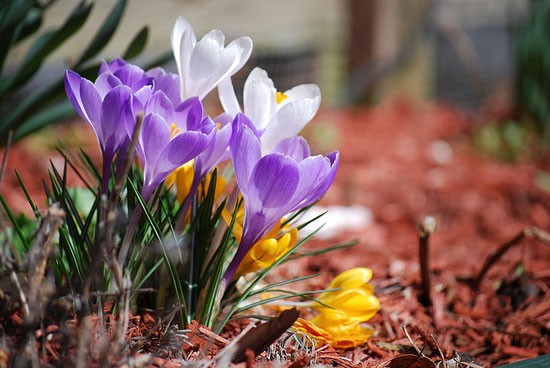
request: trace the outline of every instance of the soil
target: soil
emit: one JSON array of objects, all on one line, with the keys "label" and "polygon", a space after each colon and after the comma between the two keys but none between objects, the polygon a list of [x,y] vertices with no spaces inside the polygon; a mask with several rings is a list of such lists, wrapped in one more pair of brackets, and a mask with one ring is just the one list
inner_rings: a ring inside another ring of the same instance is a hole
[{"label": "soil", "polygon": [[[342,161],[334,185],[321,201],[323,205],[363,205],[372,212],[372,220],[364,227],[338,234],[329,239],[315,238],[306,245],[306,249],[316,249],[355,239],[359,241],[355,247],[289,263],[270,276],[272,281],[319,272],[321,276],[311,280],[300,287],[322,289],[339,272],[352,267],[370,267],[374,272],[373,284],[383,307],[369,323],[376,334],[364,345],[347,351],[335,351],[328,348],[318,355],[318,362],[351,367],[372,367],[393,362],[393,366],[406,367],[411,359],[422,368],[429,364],[417,356],[415,345],[430,362],[439,359],[441,352],[449,362],[463,361],[489,367],[550,353],[550,246],[530,231],[534,228],[550,231],[550,192],[536,181],[541,169],[548,170],[548,161],[527,156],[512,164],[501,162],[485,157],[472,148],[471,140],[475,119],[452,107],[434,103],[417,106],[401,100],[372,109],[323,111],[306,133],[313,141],[313,149],[325,152],[330,148],[339,148]],[[37,203],[41,203],[42,179],[46,179],[52,145],[41,138],[32,137],[15,145],[10,152],[7,171],[2,183],[2,192],[14,211],[31,212],[12,170],[17,169]],[[418,226],[426,216],[433,216],[438,226],[429,239],[429,263],[431,284],[429,296],[423,293],[420,274]],[[80,123],[53,129],[77,146],[85,143],[84,150],[97,156],[97,149],[88,128]],[[477,277],[486,259],[502,245],[515,239],[510,247],[474,285],[471,280]],[[243,326],[231,325],[223,336],[230,340]],[[173,360],[157,358],[155,366],[179,366]],[[138,319],[134,332],[149,326],[137,323],[152,318],[145,315]],[[404,353],[414,353],[408,359],[390,360]],[[304,366],[305,362],[295,362],[293,367]],[[54,157],[54,163],[59,166],[63,161]],[[406,337],[404,325],[411,338]]]}]

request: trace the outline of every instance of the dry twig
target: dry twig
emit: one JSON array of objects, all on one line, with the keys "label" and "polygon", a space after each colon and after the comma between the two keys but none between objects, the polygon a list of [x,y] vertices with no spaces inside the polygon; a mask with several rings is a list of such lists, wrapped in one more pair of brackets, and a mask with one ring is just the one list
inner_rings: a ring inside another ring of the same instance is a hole
[{"label": "dry twig", "polygon": [[524,238],[532,238],[537,239],[549,245],[550,245],[550,233],[537,227],[525,227],[513,238],[499,247],[487,257],[476,277],[470,280],[471,285],[474,289],[478,289],[481,282],[484,276],[495,263],[510,249],[521,242]]},{"label": "dry twig", "polygon": [[436,220],[431,216],[427,216],[418,227],[419,241],[419,258],[421,278],[421,286],[422,290],[419,296],[419,300],[424,306],[428,306],[432,304],[431,297],[431,278],[429,266],[429,240],[430,234],[434,232],[436,227]]}]

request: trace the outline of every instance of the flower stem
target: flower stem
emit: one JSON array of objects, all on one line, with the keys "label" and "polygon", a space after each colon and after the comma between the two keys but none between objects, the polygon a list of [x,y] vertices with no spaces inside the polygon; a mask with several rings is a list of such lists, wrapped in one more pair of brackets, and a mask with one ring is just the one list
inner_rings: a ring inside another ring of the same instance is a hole
[{"label": "flower stem", "polygon": [[101,190],[100,195],[108,195],[109,186],[109,182],[111,170],[112,155],[111,157],[104,157],[102,165],[102,173],[101,186]]}]

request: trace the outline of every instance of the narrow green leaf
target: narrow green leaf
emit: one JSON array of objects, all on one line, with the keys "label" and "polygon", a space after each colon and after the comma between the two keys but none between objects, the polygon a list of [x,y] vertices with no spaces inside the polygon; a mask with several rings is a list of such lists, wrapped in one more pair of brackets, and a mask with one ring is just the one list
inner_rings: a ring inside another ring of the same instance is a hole
[{"label": "narrow green leaf", "polygon": [[127,60],[131,59],[139,55],[144,49],[147,43],[149,31],[149,26],[144,26],[136,35],[127,48],[122,57]]},{"label": "narrow green leaf", "polygon": [[35,204],[30,195],[19,174],[17,170],[15,170],[15,173],[18,181],[30,206],[37,220],[41,219],[41,215],[37,205]]},{"label": "narrow green leaf", "polygon": [[28,12],[34,5],[34,0],[19,0],[17,1],[11,1],[7,3],[3,3],[0,8],[0,33],[3,33],[9,29],[15,27],[22,22]]},{"label": "narrow green leaf", "polygon": [[117,28],[124,13],[127,4],[127,0],[119,0],[115,4],[90,43],[76,63],[76,65],[80,65],[98,54],[112,38]]},{"label": "narrow green leaf", "polygon": [[285,261],[293,252],[304,244],[320,230],[323,227],[321,226],[314,231],[299,242],[286,253],[279,259],[271,265],[258,273],[258,275],[248,284],[235,303],[230,307],[228,312],[224,316],[220,322],[222,322],[216,327],[215,331],[220,331],[239,307],[242,302],[248,298],[256,285],[268,275],[271,270],[277,266]]},{"label": "narrow green leaf", "polygon": [[66,120],[74,116],[74,109],[68,99],[54,104],[48,107],[37,114],[35,114],[22,122],[19,126],[15,128],[13,139],[17,140],[37,131],[38,130],[55,122]]},{"label": "narrow green leaf", "polygon": [[138,190],[136,184],[131,180],[127,180],[139,204],[142,208],[144,214],[145,214],[147,221],[151,227],[155,236],[158,241],[162,242],[162,234],[155,221],[154,216],[149,209],[148,205],[146,204]]},{"label": "narrow green leaf", "polygon": [[[330,291],[334,289],[327,289],[323,290],[318,290],[303,292],[296,292],[288,290],[272,290],[283,294],[285,295],[279,295],[268,298],[262,299],[251,303],[241,308],[239,308],[232,314],[239,314],[245,311],[253,308],[259,306],[268,304],[278,300],[282,300],[287,299],[301,297],[305,298],[311,295],[326,291]],[[308,299],[316,300],[317,299],[309,297]]]},{"label": "narrow green leaf", "polygon": [[25,248],[25,249],[29,249],[30,245],[27,238],[25,237],[24,233],[20,227],[13,213],[9,207],[3,195],[0,192],[0,201],[15,231],[18,235],[22,242]]},{"label": "narrow green leaf", "polygon": [[20,66],[16,72],[0,81],[0,98],[3,98],[9,91],[20,88],[39,68],[47,56],[56,49],[81,28],[88,17],[91,11],[93,4],[82,1],[73,10],[63,25],[57,29],[45,32],[31,45]]},{"label": "narrow green leaf", "polygon": [[295,260],[300,258],[319,255],[338,250],[347,248],[352,247],[358,244],[358,240],[354,240],[349,242],[337,244],[329,247],[313,251],[291,255],[286,261],[286,262]]},{"label": "narrow green leaf", "polygon": [[31,9],[27,14],[23,22],[19,27],[14,40],[14,44],[18,43],[37,32],[41,25],[43,20],[42,15],[42,11],[38,9]]},{"label": "narrow green leaf", "polygon": [[294,283],[306,280],[317,277],[321,274],[319,273],[315,273],[317,274],[308,275],[291,279],[267,285],[264,287],[256,290],[250,293],[250,296],[252,296],[264,293],[288,284]]}]

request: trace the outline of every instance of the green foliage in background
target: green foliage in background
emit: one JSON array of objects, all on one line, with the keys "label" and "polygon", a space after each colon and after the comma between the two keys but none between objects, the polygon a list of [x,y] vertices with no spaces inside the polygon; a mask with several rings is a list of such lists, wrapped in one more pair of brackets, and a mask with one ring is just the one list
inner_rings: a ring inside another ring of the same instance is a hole
[{"label": "green foliage in background", "polygon": [[516,98],[517,106],[520,110],[525,112],[536,121],[537,128],[545,142],[550,142],[550,21],[550,2],[546,0],[531,0],[531,6],[530,17],[517,32],[515,49],[517,61],[516,82]]},{"label": "green foliage in background", "polygon": [[[94,1],[81,1],[70,11],[65,20],[59,27],[43,30],[41,26],[46,13],[56,0],[8,0],[0,2],[0,147],[6,144],[9,132],[13,130],[13,140],[17,140],[41,128],[72,116],[75,112],[72,106],[65,96],[62,73],[51,83],[32,90],[28,87],[33,78],[40,71],[48,57],[81,29],[93,11]],[[96,33],[67,67],[86,77],[90,78],[97,74],[99,63],[96,57],[112,38],[125,11],[128,0],[117,0]],[[140,54],[145,47],[148,36],[148,27],[144,26],[134,37],[126,50],[121,56],[126,59],[131,59]],[[32,39],[27,51],[15,67],[6,68],[6,61],[11,51],[27,39]]]}]

